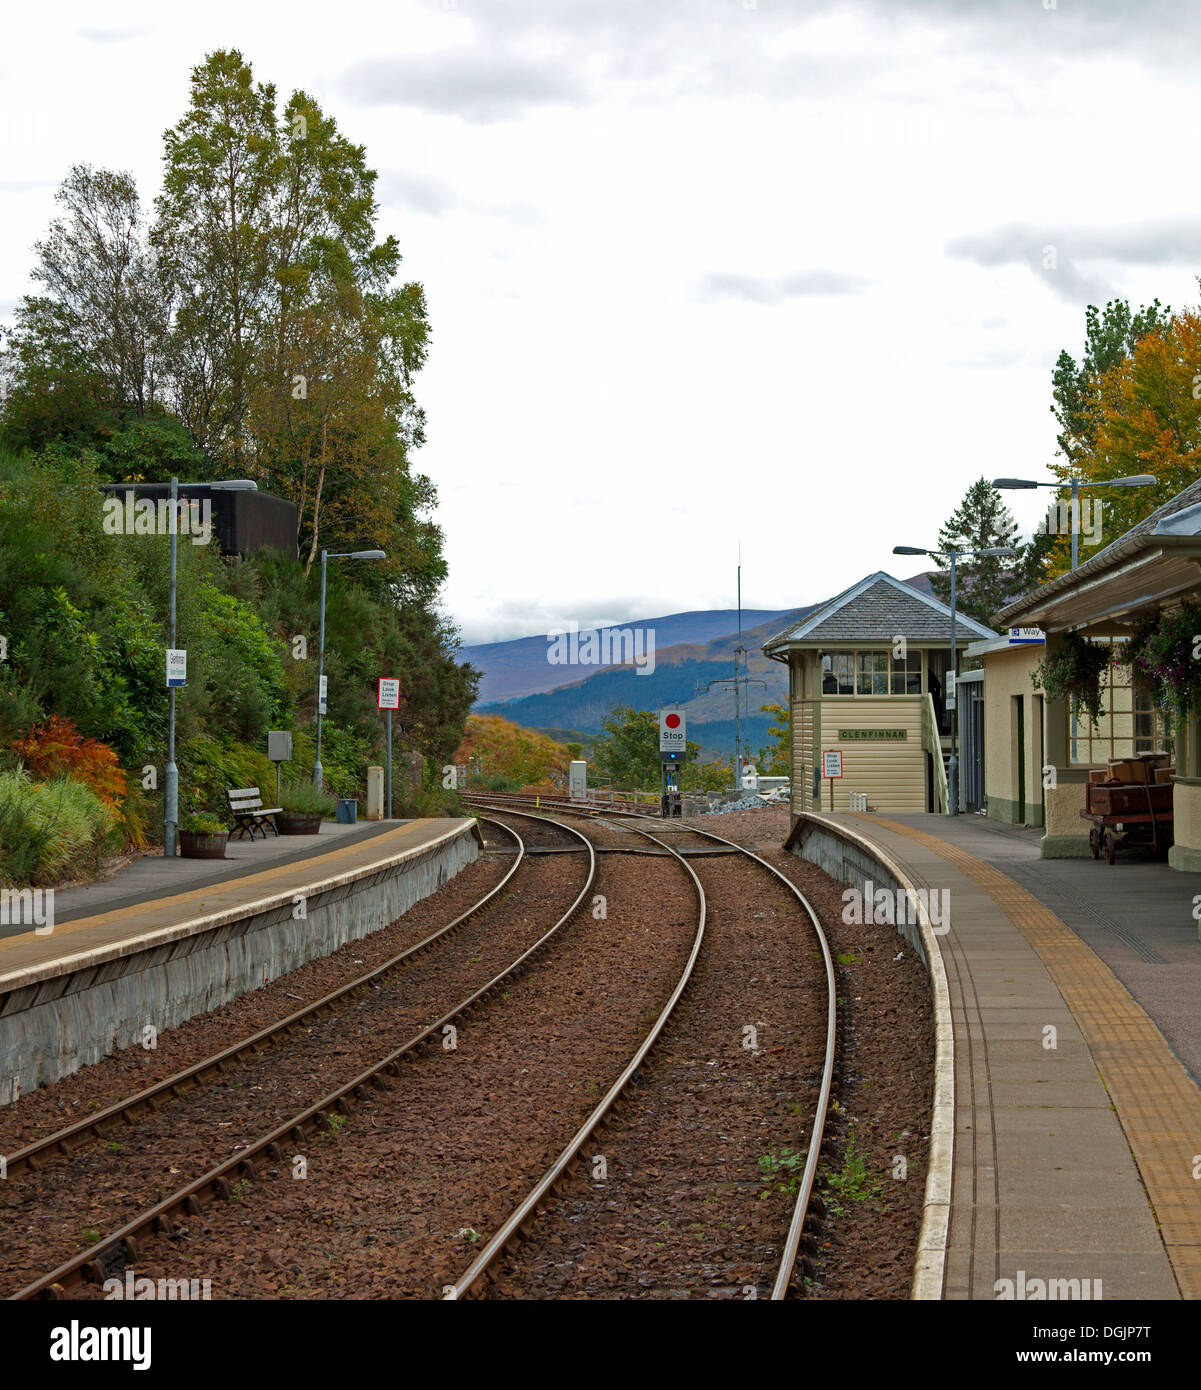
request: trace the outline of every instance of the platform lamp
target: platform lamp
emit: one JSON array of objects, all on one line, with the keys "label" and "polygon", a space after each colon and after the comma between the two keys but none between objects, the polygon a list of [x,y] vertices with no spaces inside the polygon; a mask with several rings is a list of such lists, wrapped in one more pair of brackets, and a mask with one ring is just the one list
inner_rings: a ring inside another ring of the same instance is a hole
[{"label": "platform lamp", "polygon": [[951,721],[951,749],[948,767],[948,815],[959,814],[957,739],[958,709],[957,694],[956,597],[956,566],[958,557],[983,558],[1016,555],[1014,547],[994,547],[971,550],[950,546],[937,550],[900,546],[895,546],[893,554],[937,556],[948,554],[950,558],[950,596],[951,642],[950,683],[956,695],[955,715]]},{"label": "platform lamp", "polygon": [[[175,857],[177,850],[178,814],[178,770],[175,759],[176,688],[173,684],[169,689],[168,755],[164,779],[164,857]],[[173,476],[170,481],[170,514],[169,617],[169,650],[175,650],[177,637],[177,553],[179,523],[178,478]],[[209,491],[257,491],[257,484],[254,480],[240,479],[216,481],[203,484],[185,484],[186,488],[203,488]],[[120,490],[114,486],[104,489],[108,491]]]},{"label": "platform lamp", "polygon": [[1095,481],[1072,476],[1063,481],[1041,481],[1013,478],[993,479],[992,486],[999,490],[1025,490],[1045,487],[1059,489],[1069,485],[1071,491],[1071,569],[1076,569],[1078,565],[1079,513],[1079,491],[1082,484],[1088,487],[1112,487],[1127,488],[1151,486],[1158,481],[1153,475],[1143,474],[1107,480]]},{"label": "platform lamp", "polygon": [[327,559],[332,558],[346,558],[364,560],[383,560],[387,558],[386,553],[378,549],[331,553],[323,549],[321,555],[320,623],[316,755],[313,771],[314,785],[319,789],[323,787],[323,769],[321,761],[321,747],[323,708],[323,686],[324,680],[323,667],[325,632],[326,572]]}]

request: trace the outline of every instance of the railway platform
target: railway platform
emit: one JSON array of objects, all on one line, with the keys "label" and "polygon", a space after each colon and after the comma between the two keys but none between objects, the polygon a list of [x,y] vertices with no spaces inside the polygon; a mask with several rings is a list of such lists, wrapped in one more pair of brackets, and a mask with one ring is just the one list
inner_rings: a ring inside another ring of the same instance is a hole
[{"label": "railway platform", "polygon": [[1161,863],[1039,859],[1038,832],[1000,827],[977,816],[836,814],[803,816],[788,842],[798,853],[812,831],[825,841],[825,859],[842,854],[850,882],[888,864],[913,888],[943,891],[950,926],[936,937],[946,981],[952,1102],[941,1114],[954,1136],[932,1134],[932,1156],[948,1170],[926,1188],[948,1197],[937,1248],[925,1249],[925,1296],[950,1299],[1065,1297],[1172,1299],[1201,1297],[1201,1022],[1201,950],[1193,908],[1194,881]]},{"label": "railway platform", "polygon": [[161,1032],[389,923],[476,858],[482,845],[474,819],[425,818],[351,826],[323,825],[320,836],[233,842],[224,861],[140,858],[111,880],[56,893],[50,929],[11,925],[0,929],[0,1102],[10,1102],[34,1086],[52,1081],[140,1039],[148,1027]]}]

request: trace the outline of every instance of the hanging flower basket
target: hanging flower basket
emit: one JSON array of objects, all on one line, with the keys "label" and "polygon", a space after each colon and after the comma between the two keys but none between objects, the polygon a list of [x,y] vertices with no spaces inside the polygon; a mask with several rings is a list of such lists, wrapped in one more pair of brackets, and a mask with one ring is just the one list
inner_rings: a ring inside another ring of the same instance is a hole
[{"label": "hanging flower basket", "polygon": [[1187,602],[1171,613],[1154,615],[1140,623],[1128,640],[1125,659],[1131,666],[1133,684],[1148,694],[1154,706],[1162,712],[1170,728],[1177,726],[1201,709],[1201,606]]},{"label": "hanging flower basket", "polygon": [[1092,726],[1097,727],[1103,712],[1102,700],[1112,656],[1111,645],[1091,642],[1074,633],[1069,633],[1056,651],[1039,664],[1032,677],[1034,688],[1042,689],[1049,700],[1070,699],[1078,710],[1087,713]]}]

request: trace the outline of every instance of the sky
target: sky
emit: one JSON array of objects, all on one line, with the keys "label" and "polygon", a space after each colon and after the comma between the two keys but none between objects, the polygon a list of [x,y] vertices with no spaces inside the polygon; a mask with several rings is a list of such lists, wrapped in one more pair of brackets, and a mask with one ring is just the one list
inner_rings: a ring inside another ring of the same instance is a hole
[{"label": "sky", "polygon": [[[1115,296],[1191,307],[1201,266],[1201,201],[1193,171],[1201,10],[1189,0],[421,0],[172,7],[114,2],[17,7],[7,15],[0,73],[0,324],[31,285],[32,246],[54,215],[54,191],[74,162],[132,171],[148,206],[160,187],[162,134],[186,109],[189,70],[215,47],[239,47],[260,80],[311,92],[379,172],[380,232],[398,237],[407,277],[425,285],[433,332],[429,361],[415,384],[429,435],[414,464],[435,481],[450,571],[442,603],[468,643],[733,604],[740,545],[744,604],[779,610],[824,599],[879,568],[906,578],[921,562],[890,554],[894,544],[926,546],[977,477],[1046,477],[1056,449],[1049,374],[1061,348],[1080,356],[1085,305]],[[1027,533],[1046,507],[1046,493],[1006,494]]]}]

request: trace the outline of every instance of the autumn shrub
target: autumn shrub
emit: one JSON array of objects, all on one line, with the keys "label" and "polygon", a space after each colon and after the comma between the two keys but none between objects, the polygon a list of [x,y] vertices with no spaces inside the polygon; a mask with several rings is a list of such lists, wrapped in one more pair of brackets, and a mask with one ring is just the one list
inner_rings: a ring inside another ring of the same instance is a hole
[{"label": "autumn shrub", "polygon": [[12,745],[35,780],[44,781],[56,778],[69,777],[89,787],[102,803],[118,812],[126,796],[126,781],[113,748],[93,738],[84,738],[68,718],[57,714],[49,717],[46,722],[13,741]]}]

